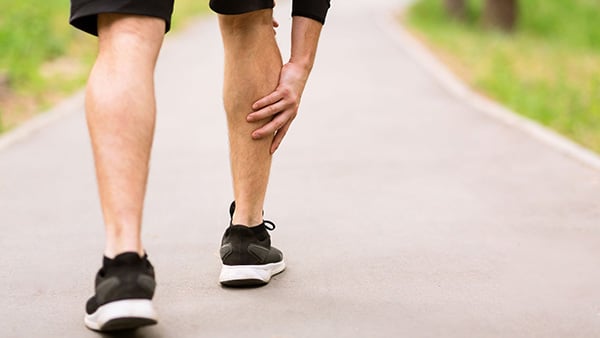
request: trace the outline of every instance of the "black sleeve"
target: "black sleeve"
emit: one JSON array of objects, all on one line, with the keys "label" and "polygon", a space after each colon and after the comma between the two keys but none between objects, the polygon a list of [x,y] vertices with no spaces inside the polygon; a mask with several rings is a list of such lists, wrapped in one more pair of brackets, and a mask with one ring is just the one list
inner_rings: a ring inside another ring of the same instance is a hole
[{"label": "black sleeve", "polygon": [[292,16],[301,16],[313,19],[320,22],[324,24],[327,13],[330,6],[330,0],[293,0],[292,11]]}]

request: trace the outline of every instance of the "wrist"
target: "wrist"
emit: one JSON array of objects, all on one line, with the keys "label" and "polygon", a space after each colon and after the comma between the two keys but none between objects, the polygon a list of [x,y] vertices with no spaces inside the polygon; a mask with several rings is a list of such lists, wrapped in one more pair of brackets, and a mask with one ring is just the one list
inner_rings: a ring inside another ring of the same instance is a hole
[{"label": "wrist", "polygon": [[288,63],[293,65],[298,69],[299,69],[304,72],[306,76],[308,76],[312,70],[313,64],[312,59],[311,61],[309,57],[300,58],[296,57],[291,57]]}]

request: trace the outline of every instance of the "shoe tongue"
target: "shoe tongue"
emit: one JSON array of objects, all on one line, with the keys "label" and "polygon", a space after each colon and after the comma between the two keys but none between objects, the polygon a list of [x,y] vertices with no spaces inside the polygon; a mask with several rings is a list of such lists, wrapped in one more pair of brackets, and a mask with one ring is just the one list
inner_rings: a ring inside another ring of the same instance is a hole
[{"label": "shoe tongue", "polygon": [[121,265],[132,264],[140,262],[142,259],[137,252],[126,252],[118,255],[114,258],[112,259],[105,257],[103,262],[105,266],[108,265]]}]

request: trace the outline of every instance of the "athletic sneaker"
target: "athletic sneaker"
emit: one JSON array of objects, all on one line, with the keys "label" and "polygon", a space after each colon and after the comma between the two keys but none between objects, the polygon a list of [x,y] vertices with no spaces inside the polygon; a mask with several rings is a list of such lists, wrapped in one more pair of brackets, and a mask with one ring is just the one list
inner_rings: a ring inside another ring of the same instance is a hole
[{"label": "athletic sneaker", "polygon": [[[220,254],[222,261],[222,269],[220,275],[220,283],[225,286],[235,287],[256,286],[267,284],[273,276],[281,272],[285,269],[285,265],[282,252],[271,246],[270,236],[267,230],[274,230],[275,226],[272,222],[264,220],[261,224],[255,227],[247,227],[243,225],[233,225],[231,221],[223,236],[221,245]],[[230,206],[230,215],[232,218],[235,208],[235,201]]]},{"label": "athletic sneaker", "polygon": [[86,305],[85,325],[90,329],[98,331],[110,331],[132,329],[157,323],[157,315],[153,307],[152,302],[156,284],[154,270],[146,255],[142,258],[135,252],[121,253],[112,260],[104,256],[102,268],[98,271],[95,281],[95,295],[89,299]]}]

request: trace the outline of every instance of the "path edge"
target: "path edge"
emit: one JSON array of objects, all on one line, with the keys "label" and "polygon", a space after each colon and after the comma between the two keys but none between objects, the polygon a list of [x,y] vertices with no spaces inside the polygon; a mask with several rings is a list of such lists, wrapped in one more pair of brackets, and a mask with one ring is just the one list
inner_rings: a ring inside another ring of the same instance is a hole
[{"label": "path edge", "polygon": [[10,147],[15,144],[27,139],[45,127],[67,116],[83,110],[84,100],[84,90],[79,90],[78,92],[60,102],[56,105],[48,110],[40,113],[36,116],[30,119],[19,126],[1,135],[0,136],[0,152]]},{"label": "path edge", "polygon": [[478,111],[482,112],[496,120],[521,131],[533,138],[561,153],[595,170],[600,171],[600,156],[551,129],[542,125],[535,121],[523,116],[508,108],[477,93],[462,81],[421,42],[405,29],[396,17],[399,12],[386,12],[378,21],[380,28],[393,40],[405,50],[415,62],[419,64],[449,92]]}]

